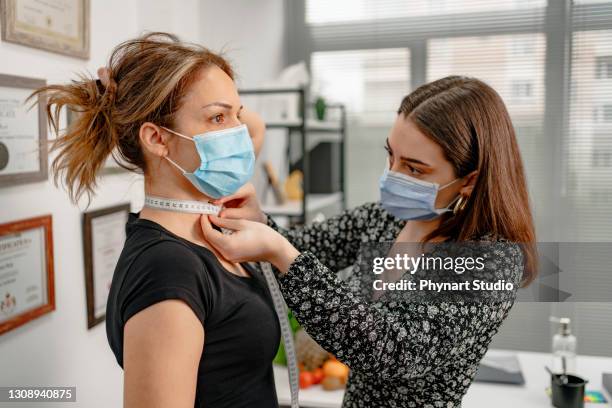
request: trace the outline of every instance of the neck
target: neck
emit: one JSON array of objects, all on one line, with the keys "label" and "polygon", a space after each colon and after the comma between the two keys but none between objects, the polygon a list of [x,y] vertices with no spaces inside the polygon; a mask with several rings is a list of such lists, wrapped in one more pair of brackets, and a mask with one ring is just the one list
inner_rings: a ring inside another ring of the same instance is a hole
[{"label": "neck", "polygon": [[[422,220],[408,220],[402,229],[398,237],[397,241],[408,242],[422,242],[426,236],[438,228],[441,222],[440,217],[433,220],[424,221]],[[437,237],[434,241],[438,241]]]},{"label": "neck", "polygon": [[[164,205],[164,209],[151,208],[149,205],[156,206],[166,202],[163,198],[175,200],[170,204],[183,205],[192,205],[194,201],[204,204],[208,204],[210,198],[191,194],[182,194],[179,192],[159,192],[159,190],[155,190],[157,195],[152,194],[154,190],[145,188],[145,195],[153,200],[150,204],[145,206],[140,212],[140,218],[148,219],[159,224],[172,233],[188,241],[209,249],[216,257],[224,268],[230,272],[237,275],[249,277],[250,276],[239,264],[224,259],[206,239],[202,231],[200,220],[202,213],[205,217],[211,211],[216,212],[218,208],[206,208],[202,209],[203,213],[186,212],[185,208],[179,211],[173,210],[169,210]],[[188,204],[184,201],[190,201]],[[165,198],[162,194],[166,194]]]},{"label": "neck", "polygon": [[[145,206],[140,212],[139,218],[148,219],[157,223],[173,233],[187,240],[206,247],[210,248],[203,235],[200,225],[200,214],[174,211],[170,211],[152,208]],[[150,179],[145,178],[145,195],[153,196],[178,200],[186,200],[197,201],[205,203],[212,201],[210,197],[204,195],[193,187],[191,184],[181,179],[176,180],[176,184],[172,183],[153,184]]]},{"label": "neck", "polygon": [[203,202],[210,202],[214,200],[210,197],[205,195],[196,189],[186,179],[177,179],[177,185],[173,186],[166,185],[162,186],[156,185],[148,185],[145,181],[145,194],[148,195],[171,199],[196,201]]}]

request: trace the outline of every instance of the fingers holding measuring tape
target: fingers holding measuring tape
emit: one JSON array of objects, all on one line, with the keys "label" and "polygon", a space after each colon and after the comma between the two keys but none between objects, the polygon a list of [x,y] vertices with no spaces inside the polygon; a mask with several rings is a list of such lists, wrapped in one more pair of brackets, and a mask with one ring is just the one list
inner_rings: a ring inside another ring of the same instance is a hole
[{"label": "fingers holding measuring tape", "polygon": [[260,208],[255,189],[252,183],[247,183],[235,193],[214,201],[213,204],[223,206],[223,209],[220,214],[221,217],[226,218],[242,219],[266,223],[266,217]]},{"label": "fingers holding measuring tape", "polygon": [[[299,253],[285,238],[269,227],[259,222],[222,218],[211,215],[202,215],[200,218],[201,228],[206,239],[224,258],[234,262],[259,261],[269,262],[276,266],[283,273],[287,271],[290,265]],[[225,234],[213,228],[213,224],[219,227],[231,230],[233,234]]]},{"label": "fingers holding measuring tape", "polygon": [[[269,243],[272,237],[262,240],[258,237],[266,237],[266,232],[263,225],[245,220],[226,219],[211,215],[202,215],[200,220],[203,233],[207,241],[227,259],[234,262],[253,261],[267,261],[270,256],[271,250]],[[213,228],[213,224],[224,229],[230,230],[232,234],[226,234]]]}]

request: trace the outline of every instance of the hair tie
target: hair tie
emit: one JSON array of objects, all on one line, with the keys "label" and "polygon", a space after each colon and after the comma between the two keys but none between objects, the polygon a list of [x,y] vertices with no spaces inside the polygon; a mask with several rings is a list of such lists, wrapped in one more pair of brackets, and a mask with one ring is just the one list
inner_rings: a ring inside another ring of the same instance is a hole
[{"label": "hair tie", "polygon": [[112,75],[110,68],[106,67],[102,67],[97,70],[99,79],[95,81],[100,91],[100,84],[103,89],[102,93],[108,93],[110,100],[114,102],[115,97],[117,89],[117,83],[113,80]]}]

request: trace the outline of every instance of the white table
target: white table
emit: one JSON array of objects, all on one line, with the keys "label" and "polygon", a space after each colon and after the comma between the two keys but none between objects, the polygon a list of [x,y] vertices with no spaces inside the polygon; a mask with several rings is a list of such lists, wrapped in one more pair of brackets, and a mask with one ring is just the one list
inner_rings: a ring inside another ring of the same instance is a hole
[{"label": "white table", "polygon": [[[525,381],[523,386],[482,383],[477,382],[472,384],[463,400],[462,405],[467,408],[482,408],[494,406],[498,408],[512,408],[551,407],[550,400],[544,391],[550,384],[550,378],[544,369],[545,364],[551,366],[551,355],[547,353],[521,352],[497,350],[489,350],[491,354],[509,353],[517,355],[519,360]],[[581,377],[588,378],[587,390],[600,390],[606,397],[608,404],[597,404],[587,403],[584,407],[593,408],[603,408],[612,406],[612,397],[602,388],[601,377],[602,372],[612,373],[612,358],[588,356],[577,356],[577,371]],[[340,408],[343,396],[343,390],[333,391],[325,391],[319,384],[300,391],[300,407],[309,408]],[[277,394],[281,405],[289,405],[290,399],[287,372],[286,367],[276,366],[274,368]]]}]

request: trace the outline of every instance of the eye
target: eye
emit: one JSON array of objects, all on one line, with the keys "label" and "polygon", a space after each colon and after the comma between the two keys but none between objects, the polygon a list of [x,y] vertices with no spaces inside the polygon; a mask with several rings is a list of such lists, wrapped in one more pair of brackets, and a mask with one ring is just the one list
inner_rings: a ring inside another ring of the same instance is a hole
[{"label": "eye", "polygon": [[224,122],[224,118],[222,114],[218,114],[213,117],[213,121],[218,124],[220,124]]},{"label": "eye", "polygon": [[412,175],[419,175],[423,173],[420,169],[414,167],[406,164],[405,166]]}]

